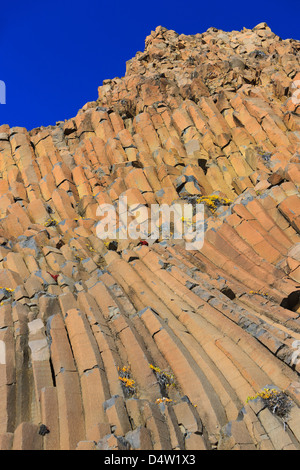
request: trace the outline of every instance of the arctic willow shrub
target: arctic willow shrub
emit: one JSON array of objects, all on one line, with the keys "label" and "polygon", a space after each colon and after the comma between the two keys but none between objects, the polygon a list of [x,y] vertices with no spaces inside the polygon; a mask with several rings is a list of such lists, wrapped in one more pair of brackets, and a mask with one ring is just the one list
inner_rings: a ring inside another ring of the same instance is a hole
[{"label": "arctic willow shrub", "polygon": [[288,396],[284,391],[280,391],[274,388],[270,389],[271,388],[264,388],[261,392],[257,393],[254,397],[248,397],[247,402],[255,399],[259,397],[262,399],[266,407],[274,414],[283,420],[284,424],[288,420],[290,411],[292,406],[292,402]]}]

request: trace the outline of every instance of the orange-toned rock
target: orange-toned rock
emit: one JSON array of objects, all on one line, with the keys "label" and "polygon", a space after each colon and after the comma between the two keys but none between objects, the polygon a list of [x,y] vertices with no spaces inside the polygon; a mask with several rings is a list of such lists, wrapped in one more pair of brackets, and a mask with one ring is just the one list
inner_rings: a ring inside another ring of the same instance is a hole
[{"label": "orange-toned rock", "polygon": [[27,422],[22,422],[16,429],[14,434],[13,445],[12,450],[42,450],[42,438],[38,432],[38,426]]},{"label": "orange-toned rock", "polygon": [[0,449],[3,450],[11,450],[12,448],[13,440],[14,436],[13,433],[7,433],[9,432],[1,434],[0,439]]},{"label": "orange-toned rock", "polygon": [[[300,41],[280,38],[263,22],[251,29],[227,32],[211,27],[206,32],[189,36],[158,26],[145,40],[145,50],[127,62],[125,76],[104,81],[97,100],[85,104],[73,118],[27,132],[25,128],[0,125],[0,450],[171,450],[192,452],[205,449],[228,450],[300,449],[299,351],[300,217],[299,190],[299,106],[297,100]],[[144,208],[143,221],[150,221],[152,204],[190,204],[195,221],[197,204],[205,200],[204,243],[201,249],[188,249],[186,232],[176,240],[171,225],[170,238],[141,232],[119,240],[98,238],[99,206],[108,204],[117,211],[114,224],[135,219],[126,210]],[[283,395],[275,394],[271,407],[252,397],[271,394],[273,387]],[[129,207],[119,204],[125,196]]]}]

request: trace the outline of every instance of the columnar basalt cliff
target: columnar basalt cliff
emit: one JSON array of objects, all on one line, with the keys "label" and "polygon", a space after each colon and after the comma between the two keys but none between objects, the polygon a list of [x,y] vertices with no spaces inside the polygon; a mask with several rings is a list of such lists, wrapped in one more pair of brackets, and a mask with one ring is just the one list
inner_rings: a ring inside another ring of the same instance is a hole
[{"label": "columnar basalt cliff", "polygon": [[[0,449],[136,449],[157,450],[238,449],[269,450],[300,449],[300,325],[298,304],[300,284],[300,93],[300,41],[279,38],[264,22],[249,30],[226,32],[212,28],[201,34],[187,36],[159,27],[146,38],[145,49],[127,63],[125,77],[103,81],[97,101],[87,103],[73,118],[49,127],[30,130],[2,125],[0,129]],[[186,251],[183,241],[158,239],[142,245],[138,240],[119,240],[117,244],[104,243],[96,234],[97,208],[102,202],[116,205],[123,194],[134,204],[152,205],[197,200],[205,201],[205,238],[202,250]]]}]

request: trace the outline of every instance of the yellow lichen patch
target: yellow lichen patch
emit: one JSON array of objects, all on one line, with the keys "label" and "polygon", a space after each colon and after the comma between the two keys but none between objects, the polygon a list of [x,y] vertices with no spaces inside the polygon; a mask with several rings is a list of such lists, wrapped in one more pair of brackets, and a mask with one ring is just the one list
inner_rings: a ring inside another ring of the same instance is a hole
[{"label": "yellow lichen patch", "polygon": [[155,403],[157,404],[164,403],[169,403],[173,401],[173,400],[166,397],[164,397],[156,399]]},{"label": "yellow lichen patch", "polygon": [[48,218],[44,224],[45,227],[55,226],[59,223],[58,222],[56,219],[50,218],[49,219]]},{"label": "yellow lichen patch", "polygon": [[233,201],[227,198],[216,195],[210,195],[206,196],[202,196],[196,199],[196,203],[200,204],[201,203],[205,204],[208,209],[212,212],[214,213],[218,208],[219,207],[223,205],[228,205],[232,204]]},{"label": "yellow lichen patch", "polygon": [[96,250],[88,243],[86,243],[86,245],[89,251],[92,252],[96,252]]},{"label": "yellow lichen patch", "polygon": [[264,388],[262,391],[257,393],[256,395],[251,397],[251,396],[247,398],[246,402],[249,402],[250,400],[254,400],[258,398],[259,397],[263,399],[268,399],[272,396],[276,395],[280,393],[278,390],[274,389]]},{"label": "yellow lichen patch", "polygon": [[159,385],[162,391],[166,391],[167,387],[175,386],[175,382],[174,375],[161,370],[160,368],[151,364],[149,364],[149,366],[154,372],[156,376]]},{"label": "yellow lichen patch", "polygon": [[292,406],[292,402],[286,393],[283,391],[278,390],[274,388],[269,388],[265,387],[253,397],[247,397],[246,404],[250,401],[258,398],[262,399],[266,407],[274,414],[281,418],[284,422],[288,419],[290,410]]},{"label": "yellow lichen patch", "polygon": [[122,377],[120,376],[117,378],[122,381],[125,386],[131,388],[135,386],[135,381],[132,379],[126,377]]},{"label": "yellow lichen patch", "polygon": [[262,292],[251,290],[250,289],[249,294],[256,295],[260,295],[264,297],[268,297],[269,295],[269,294],[265,292]]},{"label": "yellow lichen patch", "polygon": [[149,367],[153,370],[158,373],[161,373],[161,369],[158,367],[154,366],[151,364],[149,364]]},{"label": "yellow lichen patch", "polygon": [[0,289],[5,289],[6,291],[12,293],[10,292],[14,292],[15,289],[9,288],[4,287],[0,286]]},{"label": "yellow lichen patch", "polygon": [[123,366],[122,368],[118,367],[119,376],[118,378],[121,382],[123,390],[125,397],[130,397],[135,394],[136,389],[136,385],[134,380],[132,379],[131,374],[130,367],[128,366]]}]

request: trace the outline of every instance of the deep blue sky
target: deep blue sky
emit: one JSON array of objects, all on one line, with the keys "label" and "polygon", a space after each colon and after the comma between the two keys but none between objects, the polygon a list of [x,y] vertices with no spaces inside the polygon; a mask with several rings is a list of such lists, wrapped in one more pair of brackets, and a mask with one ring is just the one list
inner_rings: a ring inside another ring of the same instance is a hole
[{"label": "deep blue sky", "polygon": [[240,30],[244,27],[251,28],[262,21],[266,21],[273,31],[284,39],[289,38],[300,39],[300,0],[252,0],[248,1],[234,0],[229,1],[211,0],[155,0],[145,1],[129,0],[125,1],[113,0],[72,0],[34,0],[20,1],[2,0],[0,12],[0,79],[6,83],[6,105],[0,105],[0,124],[25,127],[29,130],[42,125],[53,125],[58,121],[73,117],[86,102],[97,99],[97,89],[105,79],[125,76],[125,62],[133,57],[139,49],[143,52],[145,37],[160,24],[179,33],[190,34],[202,33],[212,26],[226,31]]}]

